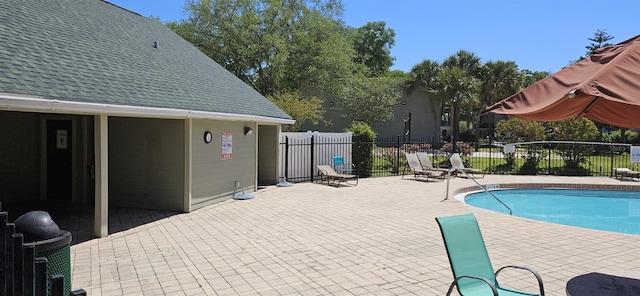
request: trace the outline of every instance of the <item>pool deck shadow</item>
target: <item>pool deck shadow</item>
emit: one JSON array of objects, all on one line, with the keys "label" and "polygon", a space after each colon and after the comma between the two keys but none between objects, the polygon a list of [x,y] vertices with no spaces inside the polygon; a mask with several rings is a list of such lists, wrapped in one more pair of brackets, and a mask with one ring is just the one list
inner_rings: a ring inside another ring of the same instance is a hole
[{"label": "pool deck shadow", "polygon": [[[361,178],[358,186],[335,187],[311,183],[300,183],[290,187],[270,187],[254,193],[255,198],[250,200],[229,200],[188,213],[175,215],[115,233],[105,238],[93,239],[72,246],[72,283],[74,289],[83,288],[91,295],[444,295],[452,279],[449,264],[435,217],[467,213],[476,215],[494,267],[510,264],[528,266],[538,271],[544,279],[546,295],[565,295],[566,282],[576,276],[594,271],[630,277],[640,278],[640,254],[636,247],[640,242],[640,236],[578,228],[525,219],[471,207],[453,198],[453,193],[476,184],[461,177],[442,182],[410,182],[399,177]],[[547,184],[565,184],[628,186],[634,183],[601,177],[571,177],[488,175],[478,181],[482,184],[536,183]],[[524,274],[506,274],[501,284],[523,289],[532,286]],[[449,187],[449,199],[444,202],[447,183]]]},{"label": "pool deck shadow", "polygon": [[[37,210],[47,212],[60,229],[71,232],[72,236],[71,245],[79,244],[94,239],[95,235],[93,230],[94,222],[94,210],[92,206],[82,205],[75,205],[58,201],[49,202],[43,201],[39,201],[34,203],[24,203],[6,204],[2,205],[2,210],[7,211],[9,216],[8,221],[12,223],[15,219],[28,212]],[[170,211],[150,210],[120,207],[110,207],[109,212],[109,235],[134,228],[178,214],[178,212]]]}]

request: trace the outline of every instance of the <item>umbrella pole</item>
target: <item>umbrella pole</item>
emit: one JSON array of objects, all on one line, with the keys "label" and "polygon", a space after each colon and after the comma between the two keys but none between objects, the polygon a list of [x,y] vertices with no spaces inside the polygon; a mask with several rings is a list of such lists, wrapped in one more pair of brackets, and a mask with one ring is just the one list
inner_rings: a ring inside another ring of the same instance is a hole
[{"label": "umbrella pole", "polygon": [[599,95],[598,97],[595,97],[594,100],[592,100],[588,106],[582,111],[581,115],[584,114],[588,113],[588,112],[593,105],[600,99]]}]

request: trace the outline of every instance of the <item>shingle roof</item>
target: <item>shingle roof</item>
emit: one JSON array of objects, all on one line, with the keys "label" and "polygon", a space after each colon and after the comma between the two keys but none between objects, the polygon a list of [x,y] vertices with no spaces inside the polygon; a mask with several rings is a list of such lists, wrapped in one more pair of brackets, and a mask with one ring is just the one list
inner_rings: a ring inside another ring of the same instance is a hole
[{"label": "shingle roof", "polygon": [[289,116],[257,92],[201,52],[158,21],[140,15],[101,0],[1,0],[0,5],[0,93],[37,96],[61,100],[113,105],[150,107],[246,115],[291,120]]}]

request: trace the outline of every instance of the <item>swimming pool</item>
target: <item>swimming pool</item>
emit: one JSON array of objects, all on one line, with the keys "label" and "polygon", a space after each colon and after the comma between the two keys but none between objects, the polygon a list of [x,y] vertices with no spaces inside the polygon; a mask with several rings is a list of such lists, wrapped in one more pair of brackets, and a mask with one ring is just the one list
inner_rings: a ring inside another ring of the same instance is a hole
[{"label": "swimming pool", "polygon": [[[492,190],[491,193],[501,200],[512,209],[512,214],[516,216],[565,225],[631,234],[640,234],[640,191],[634,191],[565,189],[544,188],[540,189],[516,189]],[[473,206],[498,212],[509,214],[509,210],[485,191],[464,195],[464,202]]]}]

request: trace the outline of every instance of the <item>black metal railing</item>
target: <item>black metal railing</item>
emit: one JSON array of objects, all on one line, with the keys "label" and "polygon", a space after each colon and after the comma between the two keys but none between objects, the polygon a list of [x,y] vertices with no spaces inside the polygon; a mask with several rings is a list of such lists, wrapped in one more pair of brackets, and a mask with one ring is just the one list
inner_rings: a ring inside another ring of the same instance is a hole
[{"label": "black metal railing", "polygon": [[353,163],[352,152],[352,143],[351,139],[327,137],[315,134],[311,134],[307,137],[285,137],[284,142],[280,143],[283,152],[282,163],[283,171],[287,181],[294,182],[298,182],[311,181],[317,173],[316,170],[316,165],[321,164],[328,164],[332,165],[332,160],[333,156],[343,156],[346,163],[349,164]]},{"label": "black metal railing", "polygon": [[[552,175],[575,176],[614,176],[614,167],[625,167],[635,170],[640,169],[640,165],[630,160],[630,144],[618,143],[550,141],[519,143],[513,144],[516,150],[511,154],[504,154],[504,144],[486,141],[481,143],[463,143],[458,149],[466,166],[481,169],[489,174]],[[448,158],[452,150],[452,144],[434,141],[434,137],[414,138],[410,141],[404,141],[401,136],[378,138],[371,142],[357,143],[361,145],[369,145],[373,146],[371,155],[361,156],[353,150],[357,147],[351,140],[335,140],[317,135],[313,135],[306,139],[293,139],[287,138],[281,143],[285,177],[292,182],[312,181],[316,175],[315,166],[319,164],[332,165],[331,157],[338,155],[344,156],[346,161],[356,165],[356,171],[360,171],[357,167],[359,163],[364,163],[362,157],[369,157],[370,168],[365,176],[389,176],[402,174],[406,167],[405,152],[427,152],[431,158],[433,165],[439,167],[451,167]]]}]

